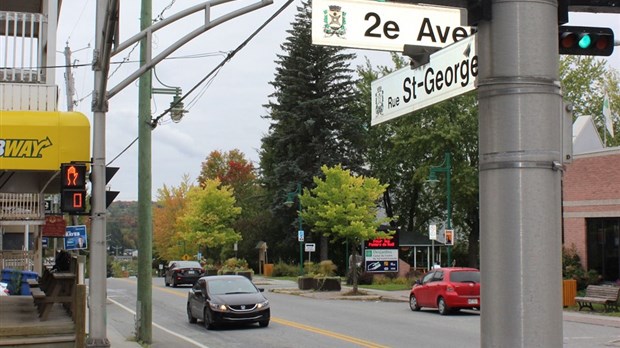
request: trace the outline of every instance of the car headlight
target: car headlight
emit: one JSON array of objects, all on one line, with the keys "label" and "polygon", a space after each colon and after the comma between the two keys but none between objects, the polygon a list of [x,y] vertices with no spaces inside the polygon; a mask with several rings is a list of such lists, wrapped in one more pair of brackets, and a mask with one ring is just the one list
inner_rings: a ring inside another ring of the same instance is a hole
[{"label": "car headlight", "polygon": [[266,301],[257,304],[257,309],[259,309],[268,308],[269,306],[269,302],[268,300],[264,300]]},{"label": "car headlight", "polygon": [[222,304],[213,303],[209,303],[210,308],[215,311],[223,312],[227,311],[227,309],[226,305]]}]

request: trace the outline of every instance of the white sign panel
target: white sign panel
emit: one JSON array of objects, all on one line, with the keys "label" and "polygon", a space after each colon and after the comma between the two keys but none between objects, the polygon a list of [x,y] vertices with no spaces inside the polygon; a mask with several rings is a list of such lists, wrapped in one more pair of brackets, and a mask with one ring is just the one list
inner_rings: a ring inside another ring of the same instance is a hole
[{"label": "white sign panel", "polygon": [[403,52],[404,44],[411,45],[437,47],[443,47],[460,40],[474,32],[472,27],[460,26],[464,18],[460,9],[451,7],[439,7],[435,6],[353,0],[312,0],[312,44]]},{"label": "white sign panel", "polygon": [[414,69],[406,67],[376,80],[371,83],[371,124],[375,125],[412,112],[475,89],[478,72],[478,57],[476,51],[476,34],[438,51],[431,55],[429,63]]},{"label": "white sign panel", "polygon": [[316,247],[315,243],[305,243],[305,252],[314,252],[316,251]]},{"label": "white sign panel", "polygon": [[365,257],[366,261],[379,261],[398,260],[398,249],[367,249],[365,253]]},{"label": "white sign panel", "polygon": [[429,239],[434,240],[438,239],[437,238],[437,231],[436,226],[435,224],[431,224],[430,226],[429,224]]}]

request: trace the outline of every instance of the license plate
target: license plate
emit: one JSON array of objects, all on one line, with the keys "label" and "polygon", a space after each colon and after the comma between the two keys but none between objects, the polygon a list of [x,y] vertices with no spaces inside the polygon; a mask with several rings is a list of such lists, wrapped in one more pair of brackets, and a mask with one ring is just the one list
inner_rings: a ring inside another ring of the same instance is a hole
[{"label": "license plate", "polygon": [[188,274],[192,274],[191,275],[195,274],[195,271],[194,270],[190,270],[189,272],[188,270]]},{"label": "license plate", "polygon": [[478,299],[468,299],[468,304],[478,304]]}]

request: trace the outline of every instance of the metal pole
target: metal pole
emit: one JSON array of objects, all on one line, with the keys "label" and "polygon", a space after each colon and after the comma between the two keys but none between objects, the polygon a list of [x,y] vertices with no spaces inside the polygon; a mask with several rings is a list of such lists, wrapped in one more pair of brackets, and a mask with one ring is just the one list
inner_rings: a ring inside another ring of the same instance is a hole
[{"label": "metal pole", "polygon": [[[138,130],[139,134],[138,149],[138,260],[138,275],[137,286],[138,294],[136,306],[136,324],[138,341],[148,344],[152,343],[152,276],[151,271],[152,249],[152,211],[151,207],[152,197],[152,186],[151,149],[152,143],[151,110],[150,106],[151,98],[151,70],[140,76],[139,83]],[[140,25],[142,31],[152,25],[152,0],[142,0]],[[140,42],[140,54],[141,66],[145,65],[150,59],[150,35],[146,35]]]},{"label": "metal pole", "polygon": [[478,23],[479,81],[479,122],[481,287],[481,296],[484,302],[481,313],[481,347],[561,347],[563,343],[561,283],[561,173],[558,169],[561,150],[560,112],[562,100],[559,87],[557,0],[492,0],[492,20]]},{"label": "metal pole", "polygon": [[[301,216],[302,210],[301,195],[302,191],[301,187],[301,183],[298,183],[297,186],[298,199],[299,203],[298,219],[299,223],[299,227],[298,231],[302,231],[302,214]],[[303,275],[303,242],[301,241],[299,242],[300,260],[300,270],[299,272],[300,276]]]},{"label": "metal pole", "polygon": [[91,170],[92,174],[91,231],[90,249],[89,296],[88,310],[89,316],[89,334],[86,343],[86,347],[110,347],[110,343],[107,338],[106,323],[106,299],[107,295],[106,270],[106,226],[105,191],[105,120],[107,108],[107,100],[105,100],[105,91],[107,75],[107,62],[104,51],[104,25],[107,12],[108,0],[98,0],[96,12],[96,38],[93,69],[94,73],[94,87],[95,91],[93,99],[93,161]]},{"label": "metal pole", "polygon": [[[451,218],[452,214],[451,197],[451,168],[452,170],[451,161],[451,152],[445,152],[445,158],[446,166],[445,164],[446,172],[446,178],[447,182],[446,186],[447,204],[447,229],[451,229]],[[452,265],[451,262],[451,246],[448,244],[447,249],[448,268]]]}]

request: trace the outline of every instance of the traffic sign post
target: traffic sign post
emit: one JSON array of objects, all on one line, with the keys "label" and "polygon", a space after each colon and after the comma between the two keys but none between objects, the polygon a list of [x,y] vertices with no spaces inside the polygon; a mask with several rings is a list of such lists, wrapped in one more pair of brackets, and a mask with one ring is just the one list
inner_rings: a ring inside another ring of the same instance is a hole
[{"label": "traffic sign post", "polygon": [[444,47],[467,37],[475,30],[471,27],[461,26],[466,20],[464,13],[461,9],[446,7],[352,0],[312,0],[312,44],[402,52],[405,45],[417,45],[433,47]]},{"label": "traffic sign post", "polygon": [[476,33],[469,37],[434,53],[430,57],[430,62],[415,69],[406,67],[376,80],[371,83],[371,124],[375,125],[429,106],[453,97],[475,90],[478,73],[478,57],[476,51]]}]

